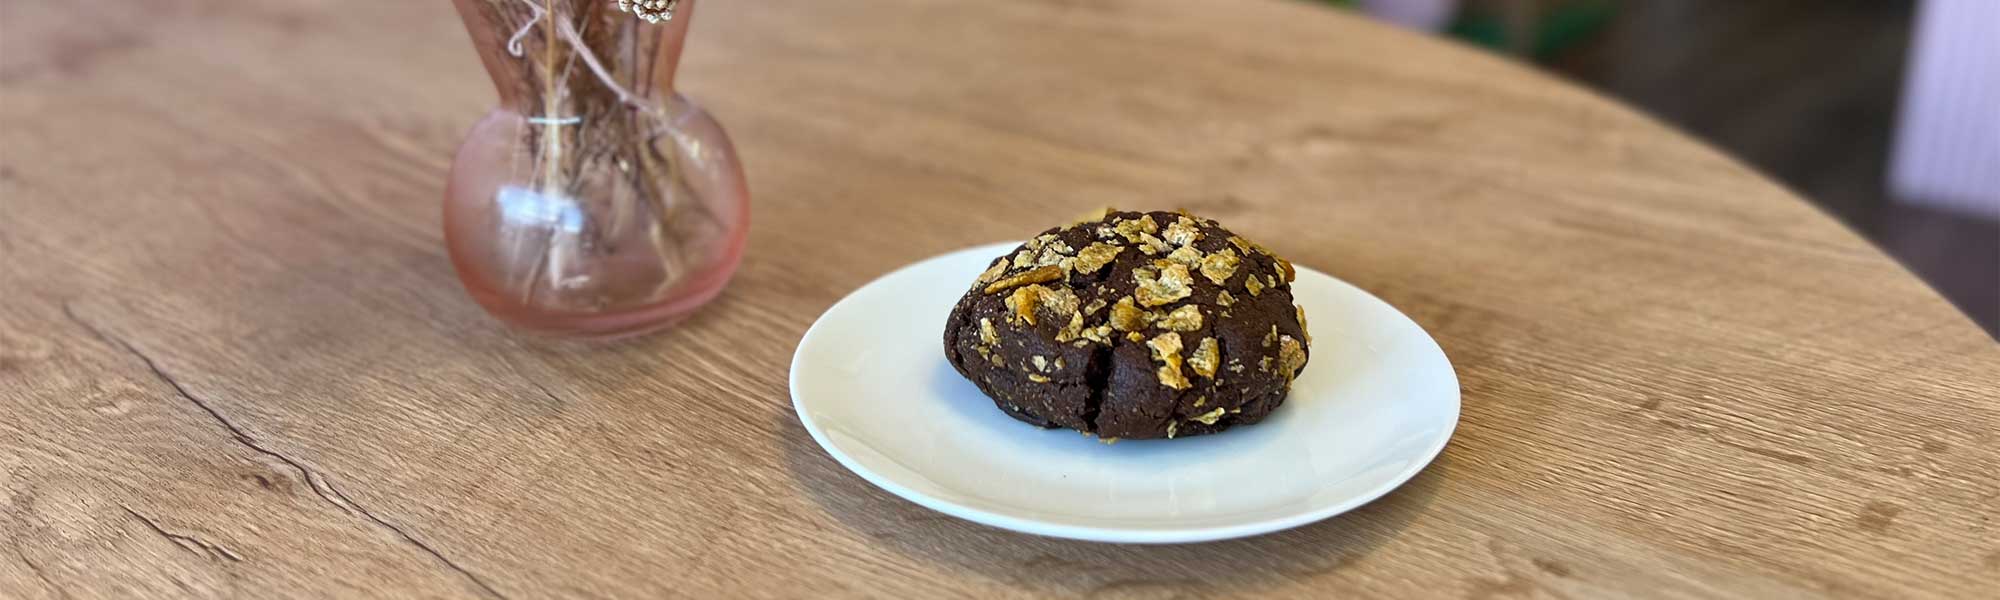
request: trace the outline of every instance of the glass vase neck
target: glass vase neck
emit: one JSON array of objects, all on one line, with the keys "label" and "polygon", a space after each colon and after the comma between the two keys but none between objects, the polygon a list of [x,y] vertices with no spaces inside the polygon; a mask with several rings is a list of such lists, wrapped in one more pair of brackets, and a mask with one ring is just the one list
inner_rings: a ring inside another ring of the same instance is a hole
[{"label": "glass vase neck", "polygon": [[484,65],[493,80],[502,105],[525,114],[555,114],[561,111],[542,110],[568,104],[583,106],[608,103],[621,103],[644,107],[671,97],[675,73],[692,15],[694,0],[681,0],[672,20],[651,24],[605,0],[454,0]]}]

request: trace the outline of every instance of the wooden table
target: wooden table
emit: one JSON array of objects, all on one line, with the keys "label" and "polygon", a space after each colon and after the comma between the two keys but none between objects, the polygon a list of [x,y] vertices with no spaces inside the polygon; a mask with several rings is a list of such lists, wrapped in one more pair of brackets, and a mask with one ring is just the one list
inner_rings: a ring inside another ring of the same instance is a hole
[{"label": "wooden table", "polygon": [[[1880,251],[1752,170],[1643,116],[1514,63],[1300,2],[1172,0],[986,2],[766,0],[706,2],[681,80],[733,130],[757,196],[749,255],[732,288],[690,323],[663,334],[615,344],[557,343],[504,332],[463,295],[442,252],[437,210],[449,154],[493,94],[448,3],[166,0],[117,11],[87,3],[4,0],[0,15],[0,597],[23,598],[166,596],[780,597],[1205,596],[1255,592],[1291,596],[1978,596],[2000,585],[2000,346]],[[1456,364],[1464,390],[1464,419],[1443,457],[1397,493],[1331,521],[1264,537],[1194,546],[1128,547],[1034,538],[957,521],[889,496],[840,468],[800,429],[787,399],[787,361],[803,329],[839,296],[888,269],[950,249],[1021,236],[1059,218],[1104,205],[1193,209],[1389,300],[1433,333]]]}]

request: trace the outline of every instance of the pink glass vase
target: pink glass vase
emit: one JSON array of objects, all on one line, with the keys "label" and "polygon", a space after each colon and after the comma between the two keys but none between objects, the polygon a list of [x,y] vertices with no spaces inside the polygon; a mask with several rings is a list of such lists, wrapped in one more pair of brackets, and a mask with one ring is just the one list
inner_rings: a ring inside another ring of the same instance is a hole
[{"label": "pink glass vase", "polygon": [[690,21],[692,0],[680,0],[672,18],[656,24],[623,11],[611,0],[453,0],[499,93],[499,106],[475,126],[455,157],[446,194],[444,225],[449,254],[465,288],[478,303],[501,320],[527,330],[562,335],[605,337],[637,334],[668,326],[717,296],[740,261],[748,225],[748,191],[734,149],[718,122],[673,90],[673,77]]}]

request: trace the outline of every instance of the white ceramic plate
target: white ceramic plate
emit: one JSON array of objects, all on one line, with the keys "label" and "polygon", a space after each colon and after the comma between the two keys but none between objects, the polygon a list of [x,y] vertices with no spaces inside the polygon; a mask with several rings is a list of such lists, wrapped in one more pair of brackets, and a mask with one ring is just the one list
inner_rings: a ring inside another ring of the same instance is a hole
[{"label": "white ceramic plate", "polygon": [[1380,497],[1415,475],[1443,449],[1460,415],[1459,387],[1453,369],[1436,343],[1410,319],[1365,291],[1301,266],[1292,290],[1310,320],[1311,358],[1285,403],[1261,423],[1207,436],[1104,444],[1073,431],[1037,429],[1005,415],[943,359],[942,330],[951,307],[991,260],[1017,245],[1011,243],[972,248],[925,260],[871,282],[831,307],[807,332],[794,355],[790,376],[792,399],[805,428],[839,463],[885,490],[931,509],[987,525],[1041,535],[1110,542],[1169,543],[1226,539],[1286,529],[1331,517]]}]

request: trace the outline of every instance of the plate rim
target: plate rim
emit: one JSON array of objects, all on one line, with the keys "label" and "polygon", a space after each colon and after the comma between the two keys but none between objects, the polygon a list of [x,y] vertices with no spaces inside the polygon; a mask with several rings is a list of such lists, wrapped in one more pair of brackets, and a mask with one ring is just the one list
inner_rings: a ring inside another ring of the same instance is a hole
[{"label": "plate rim", "polygon": [[1451,417],[1434,443],[1422,453],[1423,458],[1372,489],[1327,506],[1290,515],[1234,524],[1196,527],[1133,528],[1078,525],[1051,522],[993,512],[944,500],[910,487],[866,467],[831,441],[804,405],[799,387],[800,357],[826,321],[827,316],[854,299],[863,290],[908,271],[964,253],[990,250],[1002,252],[1023,242],[996,242],[950,250],[903,265],[856,287],[820,313],[799,340],[788,368],[788,389],[797,418],[813,440],[841,466],[874,486],[922,507],[979,524],[1028,534],[1096,542],[1147,544],[1197,543],[1247,537],[1285,530],[1328,519],[1365,505],[1396,490],[1430,466],[1449,444],[1463,415],[1463,392],[1453,363],[1431,333],[1395,306],[1361,288],[1332,275],[1301,265],[1297,268],[1323,276],[1386,307],[1416,328],[1433,350],[1443,357],[1446,370],[1450,373]]}]

